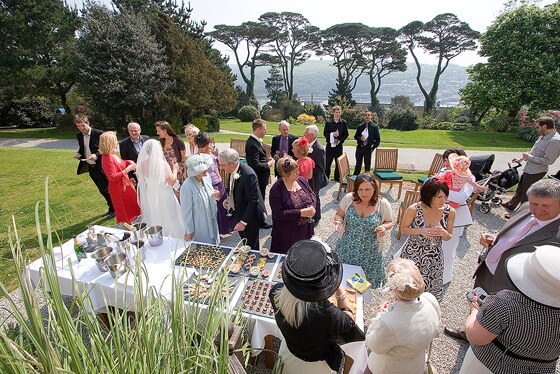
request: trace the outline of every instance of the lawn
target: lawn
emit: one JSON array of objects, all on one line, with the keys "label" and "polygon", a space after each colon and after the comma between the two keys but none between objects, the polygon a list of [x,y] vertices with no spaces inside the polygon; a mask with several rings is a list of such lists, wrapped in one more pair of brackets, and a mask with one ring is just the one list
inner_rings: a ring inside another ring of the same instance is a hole
[{"label": "lawn", "polygon": [[[109,220],[101,216],[107,209],[104,200],[87,174],[76,175],[77,161],[71,158],[72,151],[11,148],[13,147],[0,147],[0,195],[2,199],[0,206],[0,280],[11,292],[16,286],[15,269],[12,262],[8,241],[8,233],[11,229],[11,214],[15,216],[18,232],[24,248],[23,253],[30,261],[38,257],[38,244],[36,232],[34,211],[37,201],[44,200],[45,177],[49,175],[49,194],[52,225],[64,241],[70,239],[74,235],[83,231],[90,225],[99,224],[111,226],[115,225],[115,219]],[[41,218],[44,222],[44,204],[40,204]]]},{"label": "lawn", "polygon": [[[460,147],[467,150],[516,151],[526,151],[531,148],[532,144],[521,139],[516,134],[510,133],[476,132],[470,131],[434,130],[418,130],[405,132],[385,129],[380,129],[382,147],[411,148],[434,149],[444,149],[454,147]],[[58,131],[55,127],[46,129],[0,129],[0,138],[47,138],[74,139],[76,132],[68,131]],[[242,122],[236,119],[222,119],[220,123],[221,129],[231,133],[218,133],[211,134],[217,143],[229,143],[231,138],[240,138],[245,139],[251,132],[251,122]],[[264,140],[269,145],[273,136],[278,134],[277,123],[268,122],[268,134]],[[290,127],[291,134],[302,135],[305,129],[305,125],[295,124]],[[344,144],[349,145],[357,144],[353,138],[355,130],[350,129],[350,138]],[[321,133],[323,126],[318,126]]]}]

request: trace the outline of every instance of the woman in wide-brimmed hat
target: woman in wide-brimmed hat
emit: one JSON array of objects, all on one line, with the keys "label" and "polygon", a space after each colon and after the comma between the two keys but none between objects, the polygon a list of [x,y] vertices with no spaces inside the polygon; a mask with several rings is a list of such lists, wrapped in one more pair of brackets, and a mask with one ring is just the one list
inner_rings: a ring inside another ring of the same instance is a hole
[{"label": "woman in wide-brimmed hat", "polygon": [[[349,303],[346,299],[346,291],[340,286],[342,278],[342,265],[337,255],[325,244],[316,240],[302,240],[297,242],[290,248],[282,265],[283,284],[279,283],[272,287],[270,294],[270,300],[274,310],[276,322],[284,337],[279,352],[284,365],[283,373],[330,373],[339,369],[342,362],[343,354],[335,339],[339,336],[355,329],[354,318]],[[327,300],[334,293],[336,297],[337,306]]]},{"label": "woman in wide-brimmed hat", "polygon": [[183,184],[180,191],[181,196],[180,201],[183,221],[185,228],[185,240],[193,240],[204,243],[215,244],[219,244],[219,236],[217,218],[217,207],[216,202],[220,197],[219,191],[214,190],[212,186],[212,182],[207,172],[208,169],[213,163],[211,156],[207,154],[198,154],[188,157],[186,164],[188,177]]},{"label": "woman in wide-brimmed hat", "polygon": [[503,290],[494,295],[486,297],[480,307],[476,295],[469,304],[470,313],[465,322],[467,337],[471,345],[464,358],[460,373],[474,373],[478,374],[495,373],[554,373],[560,352],[560,247],[545,245],[536,248],[533,253],[522,253],[511,256],[506,263],[507,273],[517,291]]}]

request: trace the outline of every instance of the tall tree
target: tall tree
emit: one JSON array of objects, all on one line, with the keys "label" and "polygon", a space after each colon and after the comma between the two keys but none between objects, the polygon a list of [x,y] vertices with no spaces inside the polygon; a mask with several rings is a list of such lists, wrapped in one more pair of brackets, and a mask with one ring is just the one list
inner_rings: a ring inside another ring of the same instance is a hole
[{"label": "tall tree", "polygon": [[273,29],[273,41],[271,50],[275,55],[262,56],[267,58],[270,63],[281,67],[287,99],[291,101],[294,97],[294,68],[304,63],[310,56],[310,52],[319,39],[319,28],[312,26],[306,18],[302,15],[297,13],[287,12],[278,13],[274,12],[269,12],[260,16],[259,20]]},{"label": "tall tree", "polygon": [[366,41],[365,36],[368,29],[366,25],[359,23],[345,23],[332,26],[321,32],[321,40],[315,51],[317,55],[321,56],[325,55],[333,57],[333,61],[332,65],[337,68],[337,74],[336,87],[329,95],[329,106],[340,105],[339,101],[343,100],[355,106],[355,102],[352,98],[352,92],[356,85],[364,70],[363,57],[361,53],[362,46]]},{"label": "tall tree", "polygon": [[364,42],[361,46],[359,53],[362,57],[362,64],[370,82],[370,109],[380,114],[381,110],[377,96],[381,86],[382,78],[395,71],[406,71],[407,67],[406,62],[407,51],[397,39],[399,33],[395,29],[384,27],[379,28],[371,27],[365,33]]},{"label": "tall tree", "polygon": [[[459,20],[454,14],[448,13],[436,15],[432,20],[425,24],[420,21],[414,21],[400,29],[400,39],[405,44],[414,60],[417,68],[417,83],[425,99],[425,113],[431,113],[435,112],[436,98],[439,87],[439,81],[448,66],[449,62],[463,52],[476,49],[476,40],[479,36],[479,33],[471,28],[467,23]],[[414,50],[419,47],[425,51],[437,57],[437,65],[436,72],[433,79],[431,88],[428,92],[421,81],[421,66]]]},{"label": "tall tree", "polygon": [[269,70],[269,77],[264,80],[265,88],[268,92],[267,96],[269,100],[268,104],[273,108],[279,108],[281,103],[286,97],[286,92],[284,91],[284,87],[282,75],[280,70],[277,66],[272,66]]},{"label": "tall tree", "polygon": [[163,54],[168,62],[170,69],[170,76],[174,84],[166,91],[158,95],[158,108],[160,115],[172,116],[184,122],[195,116],[216,112],[228,112],[235,108],[237,98],[237,94],[234,88],[234,77],[216,65],[205,55],[204,51],[198,43],[185,33],[163,12],[159,11],[151,14],[149,18],[150,26],[159,44],[163,46]]},{"label": "tall tree", "polygon": [[560,107],[560,91],[557,86],[560,81],[560,2],[542,8],[534,5],[524,5],[500,14],[481,38],[480,56],[487,57],[488,62],[476,64],[468,69],[470,82],[460,92],[462,102],[472,108],[477,113],[479,121],[493,107],[512,119],[523,105],[533,110],[544,110]]},{"label": "tall tree", "polygon": [[0,90],[4,100],[28,96],[43,95],[57,98],[69,114],[71,112],[67,100],[67,95],[76,82],[75,72],[72,68],[75,44],[75,33],[79,26],[79,19],[77,9],[68,7],[62,0],[0,0],[0,74]]},{"label": "tall tree", "polygon": [[[268,65],[268,63],[262,59],[261,53],[266,45],[273,41],[271,28],[263,23],[253,22],[245,22],[239,26],[219,25],[215,25],[215,31],[209,32],[208,35],[216,40],[221,42],[232,50],[241,76],[246,85],[246,95],[250,101],[245,105],[253,105],[258,108],[258,102],[255,97],[254,93],[255,75],[256,67],[261,66]],[[248,69],[248,74],[245,70]]]},{"label": "tall tree", "polygon": [[79,88],[89,99],[90,104],[97,112],[105,114],[117,124],[122,126],[128,119],[144,117],[156,108],[156,97],[170,86],[169,71],[163,51],[150,31],[147,22],[139,15],[129,12],[115,12],[96,4],[89,4],[84,14],[84,24],[80,31],[80,38],[78,42],[79,76]]}]

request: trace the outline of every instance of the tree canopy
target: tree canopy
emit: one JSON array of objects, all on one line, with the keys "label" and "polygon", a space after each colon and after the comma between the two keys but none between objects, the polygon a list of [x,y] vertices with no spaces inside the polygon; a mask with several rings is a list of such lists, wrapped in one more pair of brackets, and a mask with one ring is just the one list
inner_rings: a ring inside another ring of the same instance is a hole
[{"label": "tree canopy", "polygon": [[[414,21],[400,29],[400,39],[408,49],[415,62],[417,69],[417,83],[425,99],[425,112],[430,113],[435,110],[437,93],[439,88],[439,81],[449,64],[449,62],[463,52],[476,49],[476,40],[479,36],[478,32],[471,29],[468,23],[459,20],[456,15],[449,13],[444,13],[436,16],[430,21],[424,24],[420,21]],[[421,82],[421,66],[415,52],[418,47],[430,54],[435,55],[437,59],[437,68],[432,82],[432,86],[428,92]]]},{"label": "tree canopy", "polygon": [[488,57],[488,62],[477,64],[468,69],[470,83],[460,91],[463,103],[472,107],[478,115],[480,119],[492,108],[505,112],[510,118],[514,117],[523,105],[532,110],[543,110],[560,107],[560,91],[558,87],[560,80],[560,6],[558,2],[543,8],[533,5],[524,5],[500,14],[481,38],[481,56]]}]

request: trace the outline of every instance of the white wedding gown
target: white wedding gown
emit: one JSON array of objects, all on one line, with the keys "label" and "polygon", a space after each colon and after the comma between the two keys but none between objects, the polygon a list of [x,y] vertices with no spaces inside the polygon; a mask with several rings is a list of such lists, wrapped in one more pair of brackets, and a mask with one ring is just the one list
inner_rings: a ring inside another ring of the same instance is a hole
[{"label": "white wedding gown", "polygon": [[180,205],[171,186],[167,185],[166,181],[157,177],[141,177],[138,182],[138,187],[139,203],[143,219],[149,226],[157,225],[161,225],[165,236],[182,239],[184,236],[184,228],[181,217]]}]

